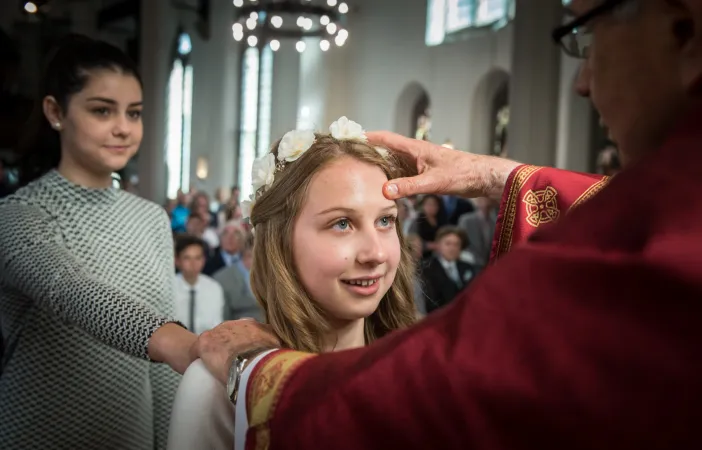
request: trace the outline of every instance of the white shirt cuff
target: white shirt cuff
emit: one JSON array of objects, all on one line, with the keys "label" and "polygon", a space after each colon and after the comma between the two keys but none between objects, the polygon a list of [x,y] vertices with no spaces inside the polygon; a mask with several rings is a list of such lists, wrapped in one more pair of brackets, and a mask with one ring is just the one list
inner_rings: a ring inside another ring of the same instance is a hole
[{"label": "white shirt cuff", "polygon": [[255,358],[248,364],[241,376],[235,409],[235,431],[234,435],[235,441],[235,450],[245,450],[246,435],[249,427],[246,406],[247,403],[246,398],[247,387],[249,378],[255,366],[268,354],[278,350],[279,349],[274,349],[263,352]]}]

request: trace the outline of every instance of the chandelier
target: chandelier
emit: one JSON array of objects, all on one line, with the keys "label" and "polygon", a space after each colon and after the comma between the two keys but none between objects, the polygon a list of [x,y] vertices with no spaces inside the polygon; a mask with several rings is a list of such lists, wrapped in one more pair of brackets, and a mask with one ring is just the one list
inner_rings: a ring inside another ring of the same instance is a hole
[{"label": "chandelier", "polygon": [[303,53],[307,46],[305,38],[320,37],[319,46],[322,51],[327,51],[332,47],[332,42],[339,47],[344,45],[348,37],[348,32],[345,27],[345,16],[349,10],[347,3],[339,0],[232,0],[235,7],[235,22],[232,27],[233,37],[236,41],[245,41],[250,47],[262,47],[268,45],[274,51],[279,50],[281,39],[297,39],[296,48],[298,52]]}]

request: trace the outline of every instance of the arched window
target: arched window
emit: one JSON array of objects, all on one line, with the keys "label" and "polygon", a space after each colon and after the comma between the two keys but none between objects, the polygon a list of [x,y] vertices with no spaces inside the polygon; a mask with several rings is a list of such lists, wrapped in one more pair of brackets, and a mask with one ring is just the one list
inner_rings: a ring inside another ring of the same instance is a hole
[{"label": "arched window", "polygon": [[169,198],[176,198],[178,191],[188,192],[190,187],[191,131],[193,79],[193,69],[189,59],[192,48],[190,36],[184,32],[180,32],[177,38],[172,66],[168,83],[167,106],[166,143],[167,185],[167,194]]},{"label": "arched window", "polygon": [[241,198],[247,198],[251,193],[251,171],[254,159],[264,154],[269,150],[271,118],[273,66],[273,50],[267,45],[262,48],[250,47],[245,50],[242,59],[242,70],[240,95],[241,103],[239,131],[238,183],[241,188]]}]

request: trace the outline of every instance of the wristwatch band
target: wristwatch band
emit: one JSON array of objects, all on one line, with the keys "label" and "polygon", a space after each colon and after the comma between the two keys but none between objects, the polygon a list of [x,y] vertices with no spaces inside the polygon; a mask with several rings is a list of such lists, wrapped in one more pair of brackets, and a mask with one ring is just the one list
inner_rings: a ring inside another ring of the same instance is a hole
[{"label": "wristwatch band", "polygon": [[236,404],[241,378],[248,361],[254,359],[259,354],[271,348],[258,348],[253,350],[237,355],[231,365],[229,371],[227,386],[227,391],[230,401],[234,404]]}]

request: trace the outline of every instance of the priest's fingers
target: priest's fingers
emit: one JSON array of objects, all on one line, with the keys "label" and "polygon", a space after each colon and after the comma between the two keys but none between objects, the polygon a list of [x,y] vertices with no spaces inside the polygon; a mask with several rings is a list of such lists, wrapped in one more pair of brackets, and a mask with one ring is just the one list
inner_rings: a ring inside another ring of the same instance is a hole
[{"label": "priest's fingers", "polygon": [[427,194],[441,194],[450,193],[451,183],[449,183],[446,177],[440,176],[434,171],[431,171],[412,177],[401,178],[390,180],[383,185],[383,195],[390,200],[416,195]]},{"label": "priest's fingers", "polygon": [[386,147],[394,152],[402,154],[404,156],[409,157],[415,160],[419,157],[422,141],[420,141],[402,136],[398,134],[386,131],[366,132],[368,140],[371,145]]}]

